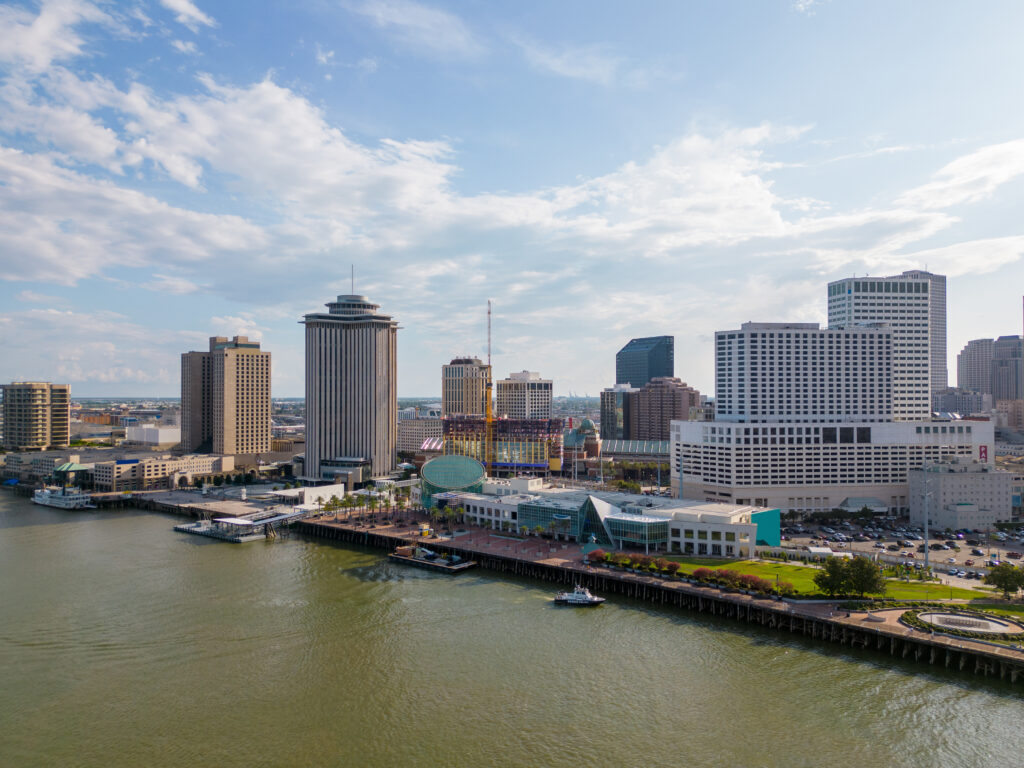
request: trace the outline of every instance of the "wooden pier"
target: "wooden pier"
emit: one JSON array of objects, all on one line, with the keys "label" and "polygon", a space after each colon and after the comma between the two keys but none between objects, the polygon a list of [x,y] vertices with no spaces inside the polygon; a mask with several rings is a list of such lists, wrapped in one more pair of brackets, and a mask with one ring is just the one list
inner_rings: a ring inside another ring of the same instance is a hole
[{"label": "wooden pier", "polygon": [[[849,612],[833,604],[809,604],[761,595],[749,595],[683,581],[586,565],[579,561],[544,562],[514,554],[509,544],[507,554],[430,539],[430,549],[475,561],[480,567],[499,573],[567,585],[580,584],[598,593],[616,595],[709,614],[823,641],[878,652],[897,658],[911,660],[1015,683],[1024,681],[1024,653],[1016,649],[968,639],[937,635],[903,626],[896,620],[903,609],[872,612]],[[297,531],[312,537],[386,550],[415,541],[414,529],[372,528],[319,520],[297,522]]]}]

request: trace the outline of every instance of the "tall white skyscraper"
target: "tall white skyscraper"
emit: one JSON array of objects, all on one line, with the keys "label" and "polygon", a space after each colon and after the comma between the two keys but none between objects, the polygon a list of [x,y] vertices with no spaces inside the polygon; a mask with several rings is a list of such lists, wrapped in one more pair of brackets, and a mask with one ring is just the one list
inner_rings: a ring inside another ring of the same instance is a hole
[{"label": "tall white skyscraper", "polygon": [[828,284],[828,321],[831,328],[847,327],[860,323],[885,323],[893,330],[893,418],[900,421],[924,420],[930,418],[932,407],[932,395],[948,387],[946,356],[946,277],[913,269],[896,276],[882,277],[848,278]]},{"label": "tall white skyscraper", "polygon": [[330,477],[339,473],[331,470],[354,466],[361,461],[369,462],[371,476],[385,475],[395,468],[397,444],[397,323],[363,295],[343,295],[327,305],[329,312],[306,315],[303,321],[306,327],[306,448],[304,470],[306,477]]},{"label": "tall white skyscraper", "polygon": [[880,324],[822,329],[815,323],[744,323],[740,329],[716,332],[716,421],[756,423],[839,422],[884,422],[893,420],[892,330]]}]

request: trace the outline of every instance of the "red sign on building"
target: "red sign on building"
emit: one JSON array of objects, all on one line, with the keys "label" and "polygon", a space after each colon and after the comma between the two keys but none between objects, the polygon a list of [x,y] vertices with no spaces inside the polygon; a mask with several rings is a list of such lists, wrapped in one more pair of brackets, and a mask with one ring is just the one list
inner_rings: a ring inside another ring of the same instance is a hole
[{"label": "red sign on building", "polygon": [[980,445],[979,448],[979,460],[982,461],[987,462],[988,458],[988,451],[986,445]]}]

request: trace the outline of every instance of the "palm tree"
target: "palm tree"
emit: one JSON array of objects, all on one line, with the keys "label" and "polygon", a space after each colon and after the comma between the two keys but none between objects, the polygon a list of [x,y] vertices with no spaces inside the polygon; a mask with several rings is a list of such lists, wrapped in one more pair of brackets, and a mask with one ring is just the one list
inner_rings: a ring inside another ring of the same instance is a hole
[{"label": "palm tree", "polygon": [[535,526],[534,531],[538,537],[542,535],[544,533],[545,529],[543,525],[539,524]]},{"label": "palm tree", "polygon": [[373,524],[376,525],[377,523],[377,510],[379,503],[379,501],[376,495],[370,495],[368,500],[368,504],[371,515],[373,519]]},{"label": "palm tree", "polygon": [[547,529],[554,539],[555,536],[555,530],[557,525],[556,521],[552,519],[548,522]]},{"label": "palm tree", "polygon": [[444,516],[445,513],[435,504],[431,507],[430,516],[435,525],[436,526]]},{"label": "palm tree", "polygon": [[445,511],[445,516],[449,532],[453,539],[453,535],[454,521],[457,516],[458,512],[456,508],[448,507]]}]

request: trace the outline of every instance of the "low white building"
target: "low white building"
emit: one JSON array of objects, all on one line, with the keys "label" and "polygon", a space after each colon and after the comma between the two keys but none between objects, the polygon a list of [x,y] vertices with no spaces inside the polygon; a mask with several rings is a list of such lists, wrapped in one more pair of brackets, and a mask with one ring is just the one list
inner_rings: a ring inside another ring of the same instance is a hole
[{"label": "low white building", "polygon": [[984,530],[993,528],[996,522],[1011,521],[1014,492],[1020,493],[1020,477],[1014,473],[997,470],[993,465],[976,461],[952,460],[909,471],[910,521],[912,525],[923,526],[926,513],[930,527],[938,530],[966,528]]},{"label": "low white building", "polygon": [[169,447],[179,444],[181,440],[181,432],[180,427],[174,427],[149,425],[131,426],[125,428],[125,442],[133,444],[160,447]]}]

